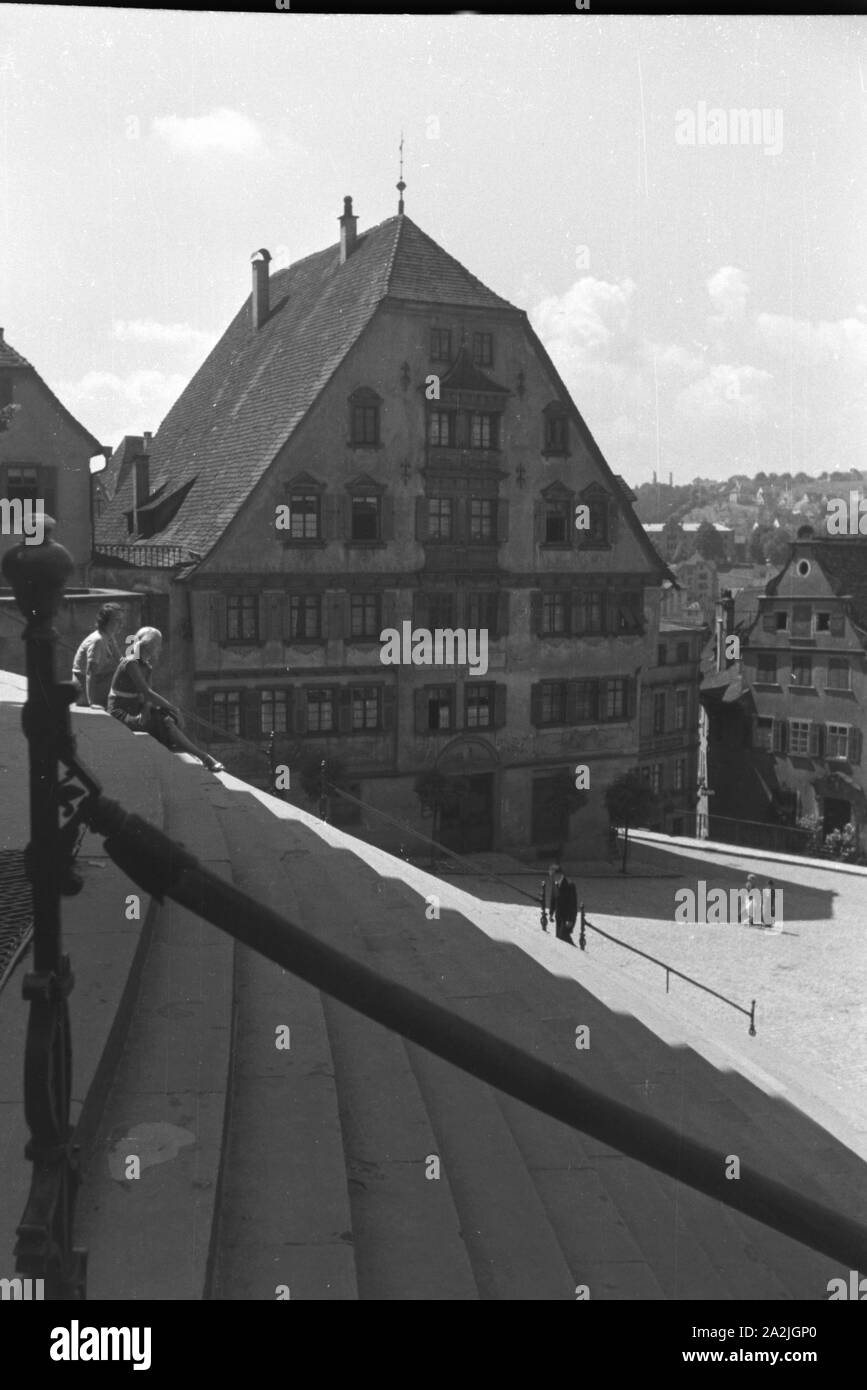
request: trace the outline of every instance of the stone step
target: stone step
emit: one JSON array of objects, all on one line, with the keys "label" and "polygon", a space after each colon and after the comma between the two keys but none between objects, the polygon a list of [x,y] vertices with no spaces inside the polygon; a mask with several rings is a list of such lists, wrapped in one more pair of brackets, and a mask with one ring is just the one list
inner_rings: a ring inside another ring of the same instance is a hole
[{"label": "stone step", "polygon": [[[359,1298],[383,1300],[472,1300],[478,1297],[447,1178],[436,1182],[425,1177],[428,1156],[435,1152],[435,1141],[400,1037],[327,996],[319,994],[333,1071],[334,1104],[339,1115],[350,1210],[346,1225],[351,1229]],[[341,910],[335,911],[335,875],[331,875],[323,892],[323,867],[327,850],[310,834],[303,844],[293,832],[292,822],[275,820],[285,809],[280,802],[253,797],[237,783],[234,812],[258,847],[261,865],[247,892],[263,902],[265,887],[274,906],[318,937],[342,940]]]},{"label": "stone step", "polygon": [[[601,1009],[586,998],[582,1020],[589,1023],[588,1005],[595,1020],[593,1034],[608,1057],[617,1046],[618,1067],[605,1084],[625,1091],[623,1098],[633,1103],[643,1093],[675,1125],[686,1107],[691,1125],[711,1141],[728,1131],[736,1137],[727,1151],[816,1200],[854,1216],[863,1212],[865,1199],[864,1164],[860,1156],[778,1093],[785,1087],[755,1083],[774,1080],[753,1064],[751,1078],[723,1068],[737,1065],[737,1059],[712,1037],[656,1004],[649,1004],[640,984],[592,961],[591,957],[555,940],[535,928],[504,933],[498,924],[498,932],[530,949],[553,970],[570,968],[598,986],[604,978],[609,1007]],[[764,1230],[769,1256],[773,1249],[776,1278],[800,1297],[824,1296],[827,1280],[838,1272],[829,1260],[752,1222],[752,1239]],[[441,975],[457,998],[469,986],[480,993],[485,987],[484,977],[471,978],[476,960],[463,957],[464,933],[459,933],[443,951]],[[708,1237],[713,1222],[747,1221],[694,1192],[679,1203],[698,1202],[696,1230]],[[556,1037],[562,1057],[572,1046],[577,1001],[570,1001],[566,981],[559,980],[555,991],[566,1015]],[[778,1072],[787,1070],[777,1054],[751,1038],[746,1049]],[[844,1134],[848,1130],[842,1118],[804,1092],[800,1099]],[[536,975],[529,977],[530,994],[549,1015],[549,983]],[[515,961],[508,947],[503,947],[503,983],[514,979]],[[624,1012],[624,1005],[651,1020],[652,1028]],[[721,1246],[732,1242],[732,1230],[720,1232],[715,1243]],[[662,1066],[656,1060],[659,1038],[668,1045]],[[486,912],[498,911],[481,902],[474,911],[483,922]],[[672,1069],[670,1059],[686,1056],[691,1060]],[[647,1050],[650,1038],[657,1041],[656,1049]],[[799,1088],[789,1081],[789,1090],[795,1095]],[[857,1145],[857,1134],[848,1136]]]},{"label": "stone step", "polygon": [[[224,1146],[212,1297],[221,1300],[288,1298],[292,1300],[355,1300],[358,1296],[350,1206],[333,1057],[320,992],[238,942],[235,948],[235,1024],[230,1097]],[[239,890],[297,921],[301,910],[296,893],[262,831],[267,811],[239,791],[222,788],[216,808]],[[288,1048],[277,1048],[278,1029],[288,1028]]]},{"label": "stone step", "polygon": [[[491,1091],[480,1082],[329,1000],[325,1012],[334,1023],[333,1050],[344,1059],[337,1071],[348,1114],[345,1131],[360,1162],[356,1176],[366,1195],[362,1206],[359,1192],[359,1220],[369,1217],[367,1240],[357,1240],[362,1296],[394,1297],[401,1263],[391,1255],[396,1240],[406,1232],[428,1283],[438,1279],[447,1298],[573,1299],[575,1281],[546,1218],[545,1212]],[[390,937],[398,929],[392,913],[395,884],[385,880],[340,846],[326,851],[315,827],[291,824],[263,829],[286,864],[299,899],[305,925],[382,970],[382,918],[391,917]],[[457,1209],[451,1250],[443,1252],[444,1229],[435,1212],[448,1191]],[[378,1258],[366,1285],[384,1292],[365,1295],[362,1251],[372,1239],[381,1247],[391,1273]],[[392,1151],[411,1155],[401,1165],[401,1183],[388,1201],[387,1184],[395,1181],[387,1160]],[[425,1119],[424,1140],[394,1137]],[[324,892],[321,869],[323,851],[334,865]],[[434,998],[439,992],[412,973],[412,983]],[[400,1228],[389,1230],[381,1223],[399,1214]],[[402,961],[392,973],[398,979],[410,978]],[[397,1049],[402,1053],[405,1075],[398,1070]],[[417,1229],[422,1218],[428,1230]]]},{"label": "stone step", "polygon": [[[495,994],[499,1019],[522,993],[534,1003],[525,1020],[537,1046],[540,1009],[557,1025],[552,1060],[563,1066],[565,1055],[574,1056],[574,1021],[591,1022],[596,1045],[591,1055],[618,1058],[619,1066],[597,1070],[607,1089],[643,1108],[637,1085],[649,1082],[653,1102],[642,1101],[649,1113],[661,1113],[671,1123],[682,1123],[682,1109],[667,1103],[684,1094],[684,1075],[689,1079],[690,1130],[705,1129],[705,1137],[721,1134],[720,1125],[735,1126],[739,1150],[732,1144],[725,1151],[742,1153],[749,1138],[749,1116],[712,1088],[714,1077],[705,1061],[692,1052],[684,1069],[685,1048],[665,1048],[655,1034],[635,1020],[605,1009],[579,985],[562,980],[552,984],[543,972],[527,974],[528,961],[501,945],[495,968],[480,956],[465,921],[443,914],[440,923],[422,926],[424,899],[397,885],[387,912],[393,922],[402,913],[401,931],[383,929],[389,957],[402,960],[414,950],[413,937],[420,931],[426,936],[424,958],[434,969],[439,984],[454,1001],[472,999],[471,1013],[477,1018],[480,1001]],[[714,1262],[734,1297],[783,1298],[796,1286],[800,1297],[823,1297],[829,1269],[824,1258],[707,1198],[654,1174],[653,1181],[667,1184],[679,1210],[691,1213],[692,1256],[697,1270]],[[563,961],[573,956],[572,948],[550,940],[544,947]],[[352,871],[356,888],[370,852],[367,846]],[[407,867],[385,855],[384,867],[408,877]],[[667,1075],[676,1081],[672,1092],[664,1083]],[[421,875],[421,888],[431,888],[431,880]]]},{"label": "stone step", "polygon": [[[751,1114],[735,1106],[716,1084],[717,1075],[704,1060],[681,1044],[665,1045],[656,1034],[623,1011],[613,1012],[577,982],[557,989],[557,1003],[552,1008],[547,979],[532,961],[524,961],[502,948],[503,997],[496,997],[494,1025],[521,1000],[525,1006],[524,1029],[537,1053],[545,1052],[555,1065],[572,1067],[574,1058],[581,1058],[582,1079],[609,1094],[681,1128],[687,1115],[689,1132],[711,1143],[728,1132],[728,1146],[720,1154],[736,1153],[746,1163],[748,1146],[760,1171],[768,1171],[766,1150],[750,1140]],[[712,1264],[736,1298],[822,1297],[834,1269],[828,1260],[650,1169],[639,1179],[640,1166],[627,1159],[612,1167],[615,1152],[584,1138],[584,1148],[598,1160],[600,1177],[610,1173],[613,1196],[620,1176],[632,1167],[631,1184],[646,1182],[658,1199],[667,1195],[680,1242],[676,1251],[655,1241],[646,1247],[655,1271],[670,1289],[674,1278],[685,1278],[700,1288]],[[455,932],[439,965],[453,990],[475,968],[474,989],[482,988],[476,951],[464,932]],[[575,1027],[581,1023],[590,1026],[590,1048],[586,1051],[575,1050]],[[572,948],[553,941],[542,946],[551,955],[573,957]],[[472,1001],[472,1015],[478,1018],[480,1006],[495,1001],[482,994]],[[796,1187],[798,1175],[790,1163],[786,1176]]]},{"label": "stone step", "polygon": [[[206,1293],[222,1153],[231,1043],[233,942],[194,914],[166,899],[156,912],[135,1010],[91,1155],[88,1181],[79,1198],[80,1239],[89,1247],[89,1298],[131,1300],[200,1300]],[[227,881],[231,878],[229,860],[217,817],[209,802],[219,785],[197,762],[153,745],[148,753],[162,780],[166,833]],[[140,1159],[140,1178],[127,1177],[129,1156]]]}]

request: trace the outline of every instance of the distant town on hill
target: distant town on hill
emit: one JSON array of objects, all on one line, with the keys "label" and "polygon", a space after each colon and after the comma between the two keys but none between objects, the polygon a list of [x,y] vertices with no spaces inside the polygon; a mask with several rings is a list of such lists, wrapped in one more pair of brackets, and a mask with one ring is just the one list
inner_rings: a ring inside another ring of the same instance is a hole
[{"label": "distant town on hill", "polygon": [[[649,532],[669,559],[685,560],[698,550],[710,559],[723,560],[723,549],[715,555],[711,527],[730,533],[732,548],[728,555],[754,564],[785,562],[790,544],[801,526],[811,524],[816,534],[825,534],[830,500],[849,498],[851,492],[867,497],[867,471],[853,469],[845,471],[826,471],[814,476],[805,472],[769,474],[759,471],[752,478],[739,473],[724,481],[696,478],[690,483],[677,485],[660,481],[657,477],[634,488],[636,513],[645,527],[664,527],[664,533]],[[701,545],[696,544],[698,528],[704,521],[710,525],[702,530]]]}]

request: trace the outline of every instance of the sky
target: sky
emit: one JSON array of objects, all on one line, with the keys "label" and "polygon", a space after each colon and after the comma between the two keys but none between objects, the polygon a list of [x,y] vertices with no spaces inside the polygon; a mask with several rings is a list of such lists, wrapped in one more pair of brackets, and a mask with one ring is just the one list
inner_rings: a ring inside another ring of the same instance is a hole
[{"label": "sky", "polygon": [[658,476],[678,482],[743,473],[867,468],[867,279],[864,164],[867,147],[867,20],[843,16],[375,16],[206,13],[4,4],[0,6],[0,326],[69,408],[104,445],[157,426],[250,292],[250,255],[267,246],[277,268],[336,242],[344,195],[352,194],[360,232],[397,212],[398,140],[405,138],[406,212],[491,289],[527,311],[610,464],[634,486]]}]

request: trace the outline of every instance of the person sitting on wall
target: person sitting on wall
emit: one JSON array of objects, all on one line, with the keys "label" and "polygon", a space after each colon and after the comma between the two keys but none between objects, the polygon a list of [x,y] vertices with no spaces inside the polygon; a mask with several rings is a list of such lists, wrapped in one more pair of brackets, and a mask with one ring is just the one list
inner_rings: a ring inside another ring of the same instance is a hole
[{"label": "person sitting on wall", "polygon": [[180,729],[181,717],[177,707],[153,690],[150,683],[153,667],[159,659],[162,647],[162,635],[157,628],[143,627],[131,639],[132,651],[120,661],[114,675],[108,701],[109,713],[133,731],[146,732],[174,752],[186,752],[198,758],[209,771],[223,771],[223,765],[207,753],[199,749]]},{"label": "person sitting on wall", "polygon": [[113,675],[121,658],[120,633],[124,623],[123,609],[117,603],[107,603],[100,606],[96,616],[96,628],[80,644],[75,654],[72,667],[72,679],[78,690],[78,705],[84,707],[107,706]]}]

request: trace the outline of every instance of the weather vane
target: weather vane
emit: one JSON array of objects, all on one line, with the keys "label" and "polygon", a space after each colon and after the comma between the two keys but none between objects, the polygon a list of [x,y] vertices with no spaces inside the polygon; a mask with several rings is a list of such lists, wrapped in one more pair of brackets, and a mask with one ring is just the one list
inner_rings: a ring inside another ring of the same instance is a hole
[{"label": "weather vane", "polygon": [[400,160],[400,175],[399,180],[396,186],[400,194],[398,208],[398,214],[404,214],[404,200],[403,195],[406,185],[403,178],[403,167],[404,157],[403,153],[404,139],[403,131],[402,130],[399,148]]}]

